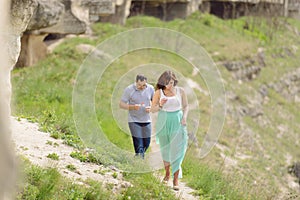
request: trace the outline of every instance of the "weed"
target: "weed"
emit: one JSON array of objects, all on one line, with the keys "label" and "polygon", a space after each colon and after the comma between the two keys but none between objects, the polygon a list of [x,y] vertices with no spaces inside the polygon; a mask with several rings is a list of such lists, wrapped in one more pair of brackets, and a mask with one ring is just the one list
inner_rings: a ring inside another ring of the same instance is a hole
[{"label": "weed", "polygon": [[52,159],[53,160],[59,160],[59,156],[55,153],[50,153],[52,154],[48,154],[47,157],[48,158]]}]

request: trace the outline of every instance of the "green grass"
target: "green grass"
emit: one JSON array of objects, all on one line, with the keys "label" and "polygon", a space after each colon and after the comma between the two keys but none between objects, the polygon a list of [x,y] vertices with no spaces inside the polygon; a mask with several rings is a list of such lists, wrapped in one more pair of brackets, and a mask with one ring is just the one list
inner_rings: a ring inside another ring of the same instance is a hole
[{"label": "green grass", "polygon": [[244,58],[248,57],[256,50],[255,48],[258,44],[257,40],[251,36],[242,34],[231,27],[231,23],[228,21],[224,21],[212,15],[194,13],[185,20],[176,19],[176,20],[169,22],[162,22],[155,18],[146,16],[142,17],[130,18],[127,22],[127,26],[132,28],[151,27],[163,27],[174,30],[179,31],[187,35],[192,38],[205,48],[212,56],[215,61],[220,61],[226,59],[235,60],[233,59]]},{"label": "green grass", "polygon": [[176,198],[174,194],[175,193],[170,192],[170,189],[164,185],[156,178],[150,173],[136,174],[129,173],[125,173],[124,176],[125,179],[129,180],[133,183],[133,187],[125,191],[122,195],[122,199],[164,199],[175,200]]},{"label": "green grass", "polygon": [[[187,181],[189,186],[195,189],[196,194],[200,196],[200,199],[226,199],[230,200],[239,199],[247,199],[247,194],[245,191],[241,191],[238,185],[233,185],[235,184],[230,182],[234,178],[225,178],[221,171],[217,169],[212,168],[198,160],[197,157],[193,156],[192,154],[188,154],[184,162],[183,167],[183,171],[185,172],[184,176]],[[251,195],[248,196],[251,197]]]},{"label": "green grass", "polygon": [[[85,145],[78,137],[72,114],[72,94],[78,70],[86,56],[75,49],[76,45],[84,43],[95,46],[106,39],[116,34],[133,28],[152,27],[162,27],[182,32],[203,46],[215,61],[235,61],[255,57],[258,48],[263,47],[265,51],[265,61],[267,65],[261,71],[258,77],[252,81],[241,84],[221,65],[218,66],[225,83],[226,91],[232,91],[238,96],[237,100],[228,102],[236,109],[248,106],[250,99],[254,98],[261,85],[277,81],[284,74],[298,67],[299,57],[299,50],[294,52],[293,56],[288,55],[286,49],[293,49],[293,45],[299,48],[299,37],[292,31],[283,31],[283,27],[287,26],[300,28],[300,23],[295,20],[282,19],[280,27],[273,29],[272,36],[267,21],[260,18],[247,17],[235,20],[224,21],[211,15],[195,13],[185,20],[178,19],[170,22],[164,22],[152,17],[135,17],[128,19],[126,26],[98,23],[93,25],[95,39],[81,38],[70,38],[57,47],[54,52],[35,66],[21,69],[15,69],[12,74],[13,90],[13,115],[26,118],[31,121],[39,123],[41,130],[49,132],[53,138],[63,138],[65,143],[76,148],[72,156],[84,162],[92,162],[103,164],[119,163],[118,154],[106,158],[105,148],[99,147],[97,154],[84,154]],[[185,160],[183,166],[185,176],[184,180],[191,186],[202,199],[267,199],[280,192],[278,188],[285,183],[283,178],[277,178],[285,174],[284,152],[289,152],[295,159],[298,155],[298,144],[291,148],[289,144],[298,140],[299,127],[296,122],[300,121],[299,105],[288,101],[271,89],[268,95],[269,101],[264,106],[264,115],[271,123],[266,127],[260,127],[255,119],[248,116],[240,118],[254,133],[255,138],[262,138],[251,146],[243,145],[248,143],[242,140],[238,121],[231,114],[227,115],[222,134],[219,139],[219,143],[227,148],[225,155],[234,157],[238,145],[243,146],[242,153],[253,158],[239,161],[237,169],[224,166],[224,159],[220,157],[220,150],[215,148],[201,163],[199,158],[188,155]],[[192,76],[192,66],[186,61],[173,53],[153,49],[131,52],[114,61],[107,69],[98,83],[95,93],[95,111],[99,125],[110,141],[119,148],[133,153],[131,137],[126,132],[118,123],[127,121],[125,117],[118,122],[111,112],[111,108],[118,110],[114,105],[118,103],[119,96],[125,86],[120,81],[123,75],[132,76],[132,81],[136,71],[140,69],[147,73],[152,74],[149,66],[133,69],[146,63],[158,63],[171,66],[185,77],[190,78],[198,83],[204,90],[208,91],[205,81],[199,76]],[[61,199],[100,199],[100,192],[105,189],[96,184],[91,184],[90,191],[72,184],[59,185],[62,179],[55,171],[38,169],[32,166],[26,168],[28,175],[27,184],[20,193],[22,199],[43,199],[42,195],[48,194],[45,198],[50,199],[60,191]],[[118,199],[170,199],[175,198],[168,188],[161,185],[157,179],[151,174],[132,174],[126,173],[124,178],[132,183],[133,187],[123,191],[121,195],[111,197]],[[200,125],[196,135],[201,146],[209,126],[211,110],[211,98],[198,91],[194,91],[199,103]],[[290,136],[279,139],[275,137],[277,123],[289,127]],[[262,156],[261,150],[278,162],[274,163]],[[155,83],[158,75],[149,75],[151,83]],[[45,181],[40,179],[41,173],[46,175]],[[189,123],[189,129],[193,130],[193,123]],[[242,28],[249,22],[249,29]],[[270,171],[265,172],[268,166],[272,166]],[[104,192],[104,199],[109,196]],[[190,115],[189,122],[194,119]],[[270,179],[269,173],[274,174]],[[255,179],[257,185],[253,184]]]},{"label": "green grass", "polygon": [[20,182],[19,187],[20,189],[16,198],[20,200],[37,200],[60,199],[64,199],[69,200],[76,199],[80,200],[87,199],[99,200],[112,199],[118,199],[119,197],[106,190],[102,188],[101,184],[94,181],[84,181],[85,185],[78,185],[67,179],[61,176],[57,170],[53,168],[44,169],[40,167],[30,164],[26,159],[23,163],[22,168],[24,172],[24,183]]},{"label": "green grass", "polygon": [[55,153],[50,153],[52,154],[48,154],[47,157],[48,158],[52,159],[53,160],[59,160],[59,156]]},{"label": "green grass", "polygon": [[71,171],[75,171],[76,169],[76,167],[74,165],[70,164],[66,166],[67,169]]}]

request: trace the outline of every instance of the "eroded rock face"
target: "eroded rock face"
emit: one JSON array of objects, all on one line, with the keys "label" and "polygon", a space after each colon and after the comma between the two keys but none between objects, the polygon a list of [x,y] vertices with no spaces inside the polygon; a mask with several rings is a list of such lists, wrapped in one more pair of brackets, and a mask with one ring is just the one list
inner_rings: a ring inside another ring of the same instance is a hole
[{"label": "eroded rock face", "polygon": [[73,13],[71,3],[72,5],[72,0],[55,0],[51,1],[45,0],[37,0],[37,5],[34,10],[33,15],[26,30],[23,35],[21,42],[22,42],[22,47],[20,56],[16,65],[18,67],[31,66],[35,64],[41,59],[45,58],[47,54],[47,47],[44,42],[45,37],[49,34],[79,34],[84,33],[87,29],[87,24],[76,17]]},{"label": "eroded rock face", "polygon": [[37,1],[35,0],[11,0],[11,10],[10,8],[11,16],[11,22],[12,23],[8,24],[10,30],[12,31],[9,31],[17,34],[20,34],[25,31],[28,25],[30,20],[32,17],[34,12],[38,5]]},{"label": "eroded rock face", "polygon": [[153,16],[159,18],[163,20],[172,20],[176,18],[185,18],[194,12],[198,11],[200,6],[202,2],[202,0],[176,0],[158,1],[160,0],[154,1],[146,1],[132,0],[132,3],[130,12],[130,16],[140,15],[140,14]]},{"label": "eroded rock face", "polygon": [[31,19],[29,24],[27,28],[27,31],[33,30],[37,30],[43,28],[50,27],[58,23],[61,19],[63,15],[65,7],[64,6],[60,1],[56,0],[49,1],[47,0],[39,0],[37,8],[36,8],[33,16]]},{"label": "eroded rock face", "polygon": [[[71,6],[72,3],[71,0],[59,0],[53,1],[56,3],[45,3],[45,0],[38,0],[39,6],[37,11],[33,19],[43,19],[36,21],[37,20],[31,21],[31,26],[36,28],[30,30],[37,30],[42,33],[49,33],[70,34],[80,34],[86,32],[86,24],[75,16],[72,11]],[[43,24],[45,24],[43,28]],[[31,29],[26,29],[29,30]]]},{"label": "eroded rock face", "polygon": [[10,73],[19,56],[20,48],[20,36],[27,26],[37,4],[35,0],[8,0],[4,1],[0,1],[0,44],[2,48],[0,48],[0,61],[1,65],[0,70],[0,199],[13,199],[12,192],[14,188],[14,183],[16,172],[16,167],[13,150],[10,144],[11,127],[10,118],[11,112],[10,108],[11,94],[11,90]]},{"label": "eroded rock face", "polygon": [[115,5],[115,12],[112,14],[108,16],[106,16],[100,17],[100,21],[103,22],[108,22],[117,24],[121,24],[124,25],[128,16],[129,16],[130,12],[131,0],[115,0],[114,7]]},{"label": "eroded rock face", "polygon": [[300,183],[300,162],[297,162],[292,165],[288,167],[288,172],[293,175],[297,177],[299,185]]},{"label": "eroded rock face", "polygon": [[286,99],[292,102],[300,103],[300,67],[295,70],[286,74],[275,83],[273,83],[269,84],[269,87],[273,89],[280,94]]},{"label": "eroded rock face", "polygon": [[24,34],[21,39],[21,50],[20,55],[16,64],[15,67],[18,68],[25,66],[30,66],[35,64],[36,63],[40,60],[45,58],[47,54],[47,47],[45,43],[43,42],[45,38],[48,34]]},{"label": "eroded rock face", "polygon": [[[115,13],[115,5],[113,0],[73,0],[73,8],[72,10],[80,15],[83,15],[80,13],[84,13],[85,14],[84,21],[88,23],[87,24],[94,22],[99,21],[101,16],[106,16],[111,15]],[[75,10],[80,10],[80,12],[76,12]],[[82,17],[78,17],[81,19],[82,19]]]},{"label": "eroded rock face", "polygon": [[246,61],[239,61],[225,62],[224,65],[228,71],[232,72],[232,73],[235,78],[242,81],[246,81],[254,79],[258,76],[261,70],[262,66],[258,65],[258,63],[253,60],[248,60]]},{"label": "eroded rock face", "polygon": [[107,0],[54,0],[50,1],[46,0],[37,0],[37,5],[33,9],[33,15],[22,39],[22,47],[21,54],[15,67],[20,67],[31,66],[37,63],[41,59],[46,57],[47,53],[47,47],[44,41],[48,34],[63,36],[61,35],[74,34],[91,33],[89,26],[91,23],[99,20],[100,16],[110,15],[115,13],[115,1]]}]

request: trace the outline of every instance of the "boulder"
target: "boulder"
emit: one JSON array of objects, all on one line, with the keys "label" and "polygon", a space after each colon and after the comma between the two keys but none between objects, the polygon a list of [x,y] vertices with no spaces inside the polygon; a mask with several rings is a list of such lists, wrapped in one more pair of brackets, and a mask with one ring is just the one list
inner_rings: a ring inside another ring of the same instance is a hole
[{"label": "boulder", "polygon": [[[63,5],[64,9],[60,12],[59,12],[54,3],[50,9],[46,9],[48,10],[54,14],[54,11],[57,15],[56,14],[55,18],[58,18],[58,21],[54,24],[50,26],[48,26],[44,28],[38,30],[42,33],[49,33],[70,34],[80,34],[85,32],[86,30],[86,24],[75,16],[73,13],[71,5],[72,4],[71,0],[57,0],[56,4],[59,5]],[[48,18],[44,21],[48,21],[51,22],[53,17],[51,17],[51,14],[46,15],[49,16],[50,18]],[[39,4],[44,1],[45,0],[39,0]],[[41,17],[45,15],[44,13]],[[40,18],[39,15],[38,18]]]},{"label": "boulder", "polygon": [[30,22],[27,28],[27,31],[36,30],[53,26],[57,24],[61,19],[63,16],[65,8],[64,4],[57,0],[47,1],[49,0],[39,0],[37,8],[36,8],[33,16],[30,21]]}]

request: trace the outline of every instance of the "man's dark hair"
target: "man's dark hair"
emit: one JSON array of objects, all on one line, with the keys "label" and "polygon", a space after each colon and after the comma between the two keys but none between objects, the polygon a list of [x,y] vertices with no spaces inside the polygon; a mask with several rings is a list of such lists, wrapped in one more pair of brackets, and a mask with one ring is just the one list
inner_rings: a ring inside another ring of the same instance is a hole
[{"label": "man's dark hair", "polygon": [[146,80],[147,82],[147,77],[146,77],[142,74],[138,74],[136,77],[136,82],[140,81],[138,80],[142,81]]}]

